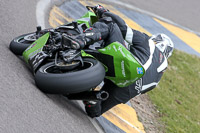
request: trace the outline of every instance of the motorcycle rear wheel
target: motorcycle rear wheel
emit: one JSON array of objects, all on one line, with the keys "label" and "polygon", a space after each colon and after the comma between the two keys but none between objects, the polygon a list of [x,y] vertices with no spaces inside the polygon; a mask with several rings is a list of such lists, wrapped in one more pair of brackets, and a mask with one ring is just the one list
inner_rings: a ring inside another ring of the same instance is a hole
[{"label": "motorcycle rear wheel", "polygon": [[80,66],[70,71],[59,69],[59,68],[55,66],[54,62],[48,63],[45,65],[40,67],[36,73],[35,78],[35,79],[36,84],[40,90],[46,93],[55,94],[68,94],[81,92],[89,90],[95,87],[100,84],[103,80],[105,76],[105,70],[101,63],[99,61],[92,58],[83,58],[84,66]]},{"label": "motorcycle rear wheel", "polygon": [[22,55],[23,53],[26,49],[26,47],[27,49],[29,45],[30,46],[36,39],[30,37],[34,37],[35,35],[35,33],[27,33],[29,34],[25,34],[17,37],[12,40],[10,44],[10,49],[14,54],[18,55]]}]

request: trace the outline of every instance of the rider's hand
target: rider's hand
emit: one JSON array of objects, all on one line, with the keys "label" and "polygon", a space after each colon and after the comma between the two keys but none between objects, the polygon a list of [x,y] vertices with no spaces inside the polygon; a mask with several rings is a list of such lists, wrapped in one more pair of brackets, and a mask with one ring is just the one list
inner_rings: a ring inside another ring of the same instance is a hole
[{"label": "rider's hand", "polygon": [[71,43],[71,47],[74,49],[80,49],[84,48],[84,47],[86,44],[85,35],[81,34],[74,36],[70,36]]},{"label": "rider's hand", "polygon": [[104,7],[99,4],[98,5],[94,7],[95,15],[96,13],[97,17],[102,18],[102,14],[105,12],[106,12],[110,11],[104,8]]}]

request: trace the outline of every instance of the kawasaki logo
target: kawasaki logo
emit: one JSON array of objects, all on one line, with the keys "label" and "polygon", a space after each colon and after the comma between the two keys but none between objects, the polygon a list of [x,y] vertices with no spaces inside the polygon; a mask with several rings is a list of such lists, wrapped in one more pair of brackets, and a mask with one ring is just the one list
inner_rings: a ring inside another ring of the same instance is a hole
[{"label": "kawasaki logo", "polygon": [[121,62],[122,74],[125,78],[126,77],[124,65],[124,61]]}]

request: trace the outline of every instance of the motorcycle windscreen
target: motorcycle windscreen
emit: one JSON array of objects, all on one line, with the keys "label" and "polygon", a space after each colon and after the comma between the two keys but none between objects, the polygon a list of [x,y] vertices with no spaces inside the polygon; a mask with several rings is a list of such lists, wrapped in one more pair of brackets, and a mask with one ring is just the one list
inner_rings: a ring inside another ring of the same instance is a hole
[{"label": "motorcycle windscreen", "polygon": [[[145,70],[142,65],[130,51],[129,51],[121,44],[117,42],[114,42],[102,49],[97,50],[104,55],[108,55],[106,60],[101,60],[102,63],[106,65],[107,66],[108,70],[106,76],[107,79],[109,79],[118,86],[121,87],[125,87],[133,83],[139,79],[145,74]],[[108,56],[112,57],[108,62],[108,58],[109,59]],[[109,73],[113,73],[112,75]],[[110,64],[108,65],[105,64]]]},{"label": "motorcycle windscreen", "polygon": [[46,44],[49,37],[49,33],[47,33],[41,37],[31,44],[23,53],[23,57],[25,61],[29,64],[33,71],[35,71],[37,68],[48,55],[43,52],[42,50],[45,44]]},{"label": "motorcycle windscreen", "polygon": [[96,14],[90,11],[88,11],[88,12],[81,17],[81,18],[76,20],[78,23],[79,24],[85,23],[87,27],[90,27],[92,25],[98,20],[96,15],[94,15]]}]

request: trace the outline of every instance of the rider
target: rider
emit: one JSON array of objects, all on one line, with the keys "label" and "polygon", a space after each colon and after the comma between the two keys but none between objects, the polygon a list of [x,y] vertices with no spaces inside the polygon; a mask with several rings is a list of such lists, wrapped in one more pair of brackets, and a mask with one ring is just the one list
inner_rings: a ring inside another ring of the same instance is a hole
[{"label": "rider", "polygon": [[119,87],[109,80],[105,79],[102,89],[109,93],[109,98],[104,101],[85,101],[85,108],[88,115],[93,118],[99,116],[113,107],[118,104],[128,102],[132,98],[140,94],[146,93],[147,91],[151,90],[156,87],[160,80],[164,72],[168,65],[167,60],[172,54],[174,48],[174,44],[168,36],[164,34],[157,34],[150,37],[144,33],[130,28],[125,22],[125,21],[118,16],[110,12],[100,5],[96,5],[95,12],[99,19],[92,27],[85,30],[83,34],[73,37],[74,41],[71,43],[75,45],[81,45],[78,47],[83,47],[87,45],[91,44],[100,40],[104,40],[106,46],[116,41],[120,43],[126,47],[133,55],[139,59],[143,66],[146,71],[145,75],[134,83],[126,87]]}]

